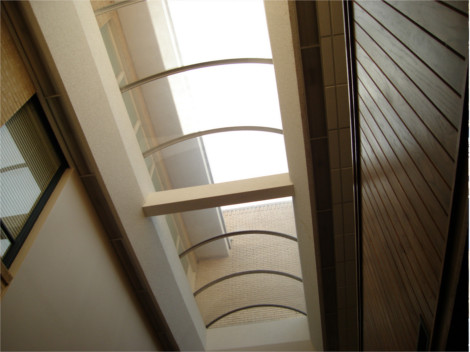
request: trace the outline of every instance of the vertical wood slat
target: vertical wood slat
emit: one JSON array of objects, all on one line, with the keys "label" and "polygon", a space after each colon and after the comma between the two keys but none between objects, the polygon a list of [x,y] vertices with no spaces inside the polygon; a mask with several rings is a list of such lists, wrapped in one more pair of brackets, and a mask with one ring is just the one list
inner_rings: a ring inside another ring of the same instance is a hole
[{"label": "vertical wood slat", "polygon": [[355,130],[359,134],[362,211],[362,238],[363,348],[374,350],[416,350],[419,321],[422,315],[425,327],[431,332],[438,301],[454,186],[463,107],[464,83],[467,72],[467,45],[468,17],[463,11],[464,7],[438,2],[404,2],[388,1],[355,1],[352,15],[355,33],[354,52],[359,126]]}]

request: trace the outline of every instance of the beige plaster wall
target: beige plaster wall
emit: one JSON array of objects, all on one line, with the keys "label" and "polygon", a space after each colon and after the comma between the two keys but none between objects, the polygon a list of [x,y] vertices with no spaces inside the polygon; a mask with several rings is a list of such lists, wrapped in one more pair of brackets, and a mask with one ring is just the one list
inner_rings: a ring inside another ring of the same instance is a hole
[{"label": "beige plaster wall", "polygon": [[159,350],[133,294],[128,287],[128,283],[114,255],[77,175],[72,173],[3,298],[1,304],[1,350]]}]

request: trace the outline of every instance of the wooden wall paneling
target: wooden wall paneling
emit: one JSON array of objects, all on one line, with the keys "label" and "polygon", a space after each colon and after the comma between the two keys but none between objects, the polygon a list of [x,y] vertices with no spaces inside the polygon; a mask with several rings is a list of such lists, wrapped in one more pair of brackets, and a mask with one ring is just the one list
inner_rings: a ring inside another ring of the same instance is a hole
[{"label": "wooden wall paneling", "polygon": [[[375,53],[373,60],[387,78],[390,86],[397,90],[419,116],[433,135],[442,145],[453,160],[455,160],[458,146],[456,142],[458,131],[434,105],[429,100],[419,88],[414,83],[388,55],[386,51],[379,47],[362,28],[357,27],[355,34],[357,42],[357,58],[362,62],[370,58],[370,54],[363,48],[368,48],[369,52]],[[405,90],[407,91],[412,90],[412,94],[405,94],[401,92]]]},{"label": "wooden wall paneling", "polygon": [[[364,290],[364,299],[367,303],[367,310],[365,310],[364,315],[368,317],[363,320],[363,328],[365,341],[365,345],[370,346],[380,346],[380,344],[387,346],[393,346],[394,342],[398,340],[398,337],[393,329],[388,334],[381,334],[381,332],[386,330],[383,325],[390,326],[390,322],[384,306],[380,304],[381,293],[379,289],[368,284],[368,290]],[[362,271],[365,285],[369,282],[377,282],[374,271],[372,266],[368,249],[365,244],[363,254],[366,258]],[[374,228],[370,228],[368,223],[364,221],[363,226],[364,233],[369,233],[374,231]],[[380,322],[376,323],[373,319],[374,315],[382,318]],[[368,310],[375,312],[371,319]],[[364,216],[366,213],[366,205],[364,205]],[[374,331],[377,333],[368,333]]]},{"label": "wooden wall paneling", "polygon": [[[363,253],[365,262],[370,263],[380,263],[381,270],[388,273],[387,278],[380,274],[376,267],[371,266],[368,275],[364,274],[364,285],[367,289],[364,291],[374,293],[375,305],[369,306],[368,300],[364,313],[364,320],[370,324],[368,330],[364,331],[365,337],[378,336],[378,343],[376,346],[365,344],[366,349],[380,349],[386,340],[384,336],[390,334],[394,336],[393,340],[387,342],[387,349],[396,350],[405,347],[403,341],[410,338],[414,329],[408,313],[405,309],[406,302],[402,301],[404,285],[396,270],[394,270],[396,263],[387,246],[381,241],[372,241],[368,240],[364,242]],[[375,206],[366,192],[364,200],[364,214],[367,220],[363,223],[367,226],[372,219],[377,218],[375,210]],[[377,221],[371,225],[375,226],[370,233],[364,232],[365,240],[370,236],[383,233],[383,226]],[[376,313],[382,309],[381,315]]]},{"label": "wooden wall paneling", "polygon": [[[452,183],[453,170],[452,166],[454,162],[438,141],[428,130],[417,115],[409,106],[400,94],[389,84],[387,79],[372,61],[366,58],[360,56],[361,51],[358,47],[358,62],[362,68],[367,67],[367,73],[361,78],[373,85],[372,92],[376,94],[384,103],[380,104],[389,115],[389,120],[393,121],[393,125],[403,130],[401,136],[408,136],[407,143],[416,145],[415,149],[421,149],[422,153],[426,154],[447,185]],[[443,198],[444,203],[443,206],[447,209],[449,199]],[[413,93],[413,90],[402,93],[407,95]],[[440,196],[446,195],[441,193]],[[365,60],[362,63],[361,59]]]},{"label": "wooden wall paneling", "polygon": [[[388,199],[389,195],[381,181],[372,182],[372,178],[377,175],[377,171],[371,168],[369,171],[365,172],[365,179],[370,181],[365,190],[371,195],[379,195],[378,199],[373,199],[380,223],[384,225],[388,234],[384,239],[389,245],[392,251],[386,255],[393,256],[399,264],[397,268],[407,285],[408,293],[407,292],[408,299],[413,300],[416,305],[423,312],[427,319],[432,319],[431,307],[436,298],[436,293],[437,289],[429,290],[430,285],[429,275],[424,274],[427,268],[426,263],[419,263],[412,247],[408,241],[408,236],[407,229],[400,226],[395,216],[389,216],[394,213],[392,201]],[[367,159],[363,160],[364,164],[372,165],[374,160],[372,155],[367,155]],[[370,150],[369,154],[374,154]]]},{"label": "wooden wall paneling", "polygon": [[441,3],[445,4],[449,7],[463,14],[467,14],[468,16],[468,1],[454,0],[441,0]]},{"label": "wooden wall paneling", "polygon": [[[419,235],[426,232],[422,223],[422,219],[412,205],[408,198],[406,190],[402,186],[402,178],[399,172],[391,171],[391,164],[383,154],[386,147],[379,146],[374,136],[380,139],[382,136],[380,131],[373,131],[370,126],[374,125],[373,121],[366,122],[362,121],[362,127],[363,137],[370,140],[371,148],[377,153],[376,161],[379,165],[382,172],[381,176],[390,184],[390,198],[394,206],[394,210],[398,212],[398,218],[405,229],[411,229],[410,232],[416,236],[410,236],[410,245],[423,251],[421,254],[418,250],[420,260],[425,268],[431,271],[426,273],[430,278],[436,280],[439,274],[439,268],[438,261],[434,260],[435,256],[440,257],[437,249],[432,245],[430,237]],[[432,259],[425,256],[424,249],[433,254]],[[367,114],[366,110],[363,114]]]},{"label": "wooden wall paneling", "polygon": [[[433,240],[437,241],[437,244],[443,244],[442,234],[439,230],[432,217],[424,212],[427,202],[432,202],[436,200],[431,192],[426,192],[421,195],[425,199],[421,200],[420,195],[416,195],[416,191],[415,182],[420,188],[425,188],[426,178],[419,172],[426,168],[423,162],[416,164],[408,153],[406,146],[402,144],[400,139],[388,123],[389,122],[376,105],[377,102],[368,105],[371,115],[375,117],[375,122],[379,126],[381,131],[383,131],[384,139],[390,143],[399,162],[392,163],[392,167],[396,168],[400,171],[400,164],[403,165],[403,174],[411,173],[409,179],[402,177],[402,181],[405,185],[405,191],[409,196],[410,202],[414,205],[413,207],[420,214],[419,218],[423,220],[423,226],[428,237]],[[360,94],[368,97],[369,92],[364,87],[362,83],[359,86]],[[433,170],[427,164],[427,169]],[[426,156],[419,155],[425,158]],[[424,209],[420,209],[424,206]]]},{"label": "wooden wall paneling", "polygon": [[[378,174],[381,169],[377,162],[375,153],[367,147],[364,148],[368,151],[367,159],[363,158],[365,169],[366,179],[371,183],[363,185],[370,190],[371,194],[380,195],[380,201],[377,199],[377,210],[383,212],[381,216],[382,221],[390,231],[393,231],[393,235],[386,240],[393,246],[396,246],[394,255],[404,267],[402,274],[405,278],[410,277],[408,287],[414,291],[414,295],[418,297],[418,305],[425,314],[428,319],[432,318],[431,308],[435,302],[437,294],[437,275],[433,275],[429,259],[422,255],[422,249],[416,238],[417,234],[409,230],[413,227],[406,223],[406,219],[391,185],[387,180],[385,175]],[[412,292],[409,292],[409,297],[413,296]],[[378,165],[376,170],[373,165]]]},{"label": "wooden wall paneling", "polygon": [[459,128],[460,114],[460,97],[449,87],[431,70],[422,62],[416,59],[414,55],[379,23],[359,5],[355,2],[354,9],[356,24],[369,34],[376,43],[387,51],[392,60],[397,63],[410,78],[429,98],[433,103],[451,122],[455,128]]},{"label": "wooden wall paneling", "polygon": [[[360,4],[368,12],[372,14],[376,20],[384,27],[400,42],[421,61],[433,71],[439,78],[445,82],[461,97],[465,76],[460,74],[465,67],[465,61],[462,57],[457,55],[447,46],[438,41],[427,32],[422,30],[414,23],[404,16],[394,8],[383,2],[379,1],[367,1]],[[421,11],[415,13],[415,18],[421,18],[427,14]]]},{"label": "wooden wall paneling", "polygon": [[[405,2],[398,0],[387,0],[386,2],[404,15],[411,19],[425,30],[436,37],[445,45],[451,48],[463,58],[467,55],[468,47],[468,32],[467,30],[468,16],[458,12],[457,17],[454,8],[446,6],[445,2],[429,1],[421,2],[411,1]],[[448,3],[452,3],[458,6],[462,5],[461,10],[464,9],[468,10],[468,1],[456,1]]]},{"label": "wooden wall paneling", "polygon": [[449,228],[449,219],[454,190],[457,156],[461,152],[459,145],[468,64],[468,4],[446,1],[422,2],[387,0],[383,1],[355,1],[351,15],[354,36],[351,40],[354,79],[355,101],[358,107],[354,134],[359,136],[359,159],[354,168],[360,168],[361,189],[358,198],[362,207],[361,255],[362,259],[363,348],[377,350],[416,350],[420,317],[431,334],[441,289],[442,270]]},{"label": "wooden wall paneling", "polygon": [[[381,127],[384,122],[388,126],[382,126],[393,134],[393,139],[397,138],[397,149],[400,143],[402,148],[411,158],[430,187],[442,206],[446,208],[449,204],[450,200],[449,190],[451,189],[450,185],[441,177],[431,161],[428,154],[423,150],[413,136],[400,121],[399,117],[384,97],[375,90],[372,82],[367,76],[363,76],[360,80],[362,87],[368,87],[368,89],[363,89],[366,94],[370,94],[375,104],[371,107],[374,111],[374,116],[378,113],[382,114],[384,118],[380,120],[382,122]],[[363,72],[363,68],[359,66],[358,72]],[[370,85],[372,83],[372,90]]]},{"label": "wooden wall paneling", "polygon": [[[417,121],[413,123],[415,117],[413,113],[407,109],[402,107],[407,103],[401,101],[399,94],[394,105],[395,111],[400,110],[404,110],[405,114],[397,115],[406,117],[400,119],[407,121],[407,124],[413,124],[413,128],[408,129],[416,144],[416,149],[419,149],[420,145],[427,145],[423,151],[427,156],[432,155],[431,160],[434,159],[441,163],[441,167],[447,167],[451,170],[449,172],[452,176],[453,161],[443,149],[438,141]],[[426,177],[420,176],[428,182],[437,185],[433,187],[430,196],[434,199],[438,200],[441,204],[430,204],[434,215],[441,217],[437,220],[444,220],[447,216],[445,209],[447,209],[449,200],[448,197],[448,186],[436,175]],[[386,90],[391,94],[398,93],[394,88],[386,85],[384,81],[381,87],[381,91]],[[424,184],[420,182],[415,182],[417,188],[427,194],[426,181]],[[367,62],[359,68],[368,67],[371,72],[375,68],[372,64]],[[441,232],[445,231],[445,225],[441,225]],[[399,104],[402,108],[395,108]],[[368,77],[364,77],[364,82]],[[419,144],[418,141],[424,141]],[[409,142],[413,143],[413,139]],[[405,123],[402,124],[406,127]],[[358,51],[360,54],[360,48]]]},{"label": "wooden wall paneling", "polygon": [[[372,301],[371,305],[367,304],[364,313],[364,320],[368,325],[364,332],[366,337],[374,337],[378,340],[376,345],[365,345],[370,349],[380,349],[380,346],[386,343],[387,348],[391,350],[397,350],[404,339],[410,337],[414,329],[411,323],[405,314],[402,303],[398,300],[401,296],[401,290],[397,285],[398,281],[392,275],[388,281],[381,277],[375,268],[369,265],[369,270],[364,272],[364,284],[368,286],[364,293],[369,293],[369,296]],[[394,265],[393,261],[388,256],[384,257],[380,247],[376,248],[369,242],[364,248],[364,255],[368,262],[371,263],[378,260],[383,263],[384,270]],[[385,337],[390,335],[394,338],[389,342]],[[379,231],[382,229],[376,225],[375,231]],[[363,210],[367,210],[367,204]],[[367,221],[363,224],[367,227]]]}]

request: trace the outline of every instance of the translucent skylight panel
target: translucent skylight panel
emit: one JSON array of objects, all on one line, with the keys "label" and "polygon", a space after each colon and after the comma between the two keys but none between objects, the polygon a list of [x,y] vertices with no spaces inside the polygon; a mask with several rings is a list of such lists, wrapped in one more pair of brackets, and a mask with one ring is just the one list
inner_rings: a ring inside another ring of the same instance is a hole
[{"label": "translucent skylight panel", "polygon": [[196,70],[175,76],[169,79],[172,90],[178,89],[178,94],[173,95],[182,127],[185,134],[213,128],[232,126],[264,126],[282,129],[276,85],[273,66],[264,64],[234,64]]},{"label": "translucent skylight panel", "polygon": [[[273,64],[265,63],[233,63],[190,70],[148,82],[123,93],[123,98],[137,139],[146,160],[151,178],[164,189],[171,189],[211,183],[216,183],[288,172],[287,167],[275,75]],[[242,1],[236,0],[213,1],[155,0],[124,7],[113,14],[113,19],[104,24],[101,31],[119,86],[134,82],[176,67],[208,61],[239,58],[271,58],[271,52],[263,1],[259,0]],[[252,127],[258,132],[228,132],[222,130]],[[192,140],[183,141],[186,135],[202,133]],[[173,142],[177,143],[158,152],[152,151]]]},{"label": "translucent skylight panel", "polygon": [[287,160],[283,142],[283,136],[277,134],[258,132],[229,132],[205,136],[203,138],[206,154],[211,170],[212,178],[214,183],[227,182],[242,179],[258,177],[279,174],[288,172]]},{"label": "translucent skylight panel", "polygon": [[163,188],[171,189],[196,186],[214,183],[226,182],[285,173],[288,171],[287,160],[283,146],[283,135],[261,132],[241,131],[243,132],[225,132],[183,141],[151,155],[145,159],[151,158],[156,162],[157,168],[168,174],[172,182]]},{"label": "translucent skylight panel", "polygon": [[218,128],[238,126],[257,126],[275,128],[281,130],[282,126],[274,72],[272,65],[260,64],[236,64],[193,70],[149,83],[142,87],[142,91],[147,98],[147,106],[158,140],[152,141],[152,145],[158,145],[187,134]]},{"label": "translucent skylight panel", "polygon": [[168,0],[167,3],[170,17],[173,24],[174,37],[175,37],[182,63],[184,65],[200,62],[231,58],[250,57],[271,58],[271,52],[269,39],[265,17],[263,1],[251,1],[229,0],[219,1]]}]

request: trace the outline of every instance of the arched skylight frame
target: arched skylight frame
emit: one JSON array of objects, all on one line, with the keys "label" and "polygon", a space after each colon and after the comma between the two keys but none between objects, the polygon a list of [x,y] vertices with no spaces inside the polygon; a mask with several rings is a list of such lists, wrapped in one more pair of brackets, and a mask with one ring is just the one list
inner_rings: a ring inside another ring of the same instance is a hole
[{"label": "arched skylight frame", "polygon": [[297,190],[294,201],[297,205],[296,217],[305,220],[300,227],[300,231],[303,245],[301,245],[303,266],[308,268],[306,282],[309,311],[310,329],[312,340],[316,346],[322,346],[322,337],[321,330],[318,291],[316,280],[316,270],[309,270],[316,267],[312,236],[313,224],[309,219],[313,214],[310,207],[310,198],[308,182],[309,175],[304,163],[305,159],[305,138],[301,138],[304,134],[301,119],[303,106],[299,99],[299,87],[296,73],[299,66],[299,53],[292,49],[292,43],[297,40],[288,14],[294,12],[287,1],[272,2],[266,1],[269,28],[271,40],[273,44],[273,55],[277,60],[278,81],[280,85],[281,107],[283,111],[283,119],[286,123],[285,130],[289,164],[298,165],[291,168],[289,173]]}]

